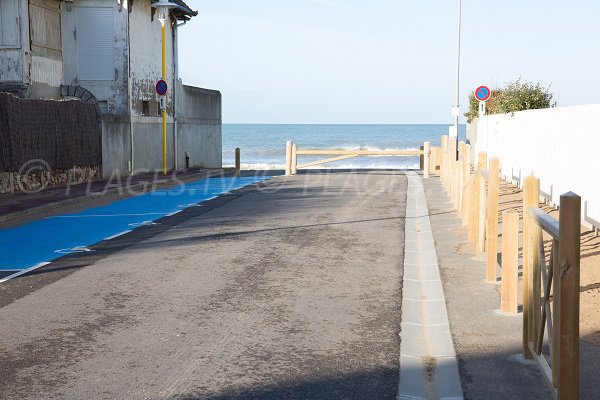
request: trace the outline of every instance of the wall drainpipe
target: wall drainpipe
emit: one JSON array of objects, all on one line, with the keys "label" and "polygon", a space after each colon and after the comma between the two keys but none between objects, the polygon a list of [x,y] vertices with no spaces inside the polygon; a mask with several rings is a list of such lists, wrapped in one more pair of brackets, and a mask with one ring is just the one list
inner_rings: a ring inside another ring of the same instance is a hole
[{"label": "wall drainpipe", "polygon": [[186,21],[178,24],[176,20],[173,26],[173,61],[173,117],[173,141],[174,163],[174,169],[177,170],[178,166],[178,124],[177,113],[178,109],[177,104],[177,85],[179,80],[178,55],[178,28],[186,24]]}]

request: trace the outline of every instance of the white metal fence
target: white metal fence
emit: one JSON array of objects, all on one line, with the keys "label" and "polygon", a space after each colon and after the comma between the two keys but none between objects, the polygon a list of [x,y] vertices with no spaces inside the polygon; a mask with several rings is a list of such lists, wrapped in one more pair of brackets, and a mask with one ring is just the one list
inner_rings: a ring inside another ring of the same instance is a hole
[{"label": "white metal fence", "polygon": [[514,181],[522,187],[524,177],[533,174],[540,179],[541,195],[553,204],[558,205],[560,201],[560,195],[571,190],[582,197],[582,221],[591,226],[600,227],[600,105],[585,105],[580,106],[524,111],[512,114],[492,115],[481,117],[468,128],[467,137],[472,146],[471,156],[476,158],[479,151],[486,151],[489,157],[497,156],[501,161],[501,174],[505,179]]}]

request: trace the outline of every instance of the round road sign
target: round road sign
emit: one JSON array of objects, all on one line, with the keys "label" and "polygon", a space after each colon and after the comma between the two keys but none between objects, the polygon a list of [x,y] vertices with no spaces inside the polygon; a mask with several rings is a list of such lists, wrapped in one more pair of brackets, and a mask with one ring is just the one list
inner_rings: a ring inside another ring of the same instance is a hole
[{"label": "round road sign", "polygon": [[156,91],[158,95],[163,96],[167,93],[168,87],[167,82],[161,79],[156,84]]},{"label": "round road sign", "polygon": [[479,86],[475,91],[475,97],[480,101],[485,101],[489,99],[491,95],[491,90],[486,86]]}]

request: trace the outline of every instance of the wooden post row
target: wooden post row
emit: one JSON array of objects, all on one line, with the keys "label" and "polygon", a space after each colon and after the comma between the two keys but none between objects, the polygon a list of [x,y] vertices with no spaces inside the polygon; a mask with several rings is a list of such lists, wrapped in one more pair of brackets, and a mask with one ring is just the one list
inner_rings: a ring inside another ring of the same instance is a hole
[{"label": "wooden post row", "polygon": [[519,232],[519,213],[512,209],[503,212],[502,217],[502,247],[501,292],[501,312],[511,314],[518,314],[518,302],[517,297],[518,291],[518,258],[519,248],[518,244]]},{"label": "wooden post row", "polygon": [[533,283],[532,278],[532,264],[539,264],[538,250],[534,245],[539,243],[540,232],[534,225],[528,212],[529,208],[539,206],[539,189],[540,191],[539,179],[533,176],[529,176],[524,179],[523,198],[523,231],[524,243],[523,256],[524,260],[523,273],[523,354],[525,358],[530,359],[533,357],[529,349],[528,343],[533,340],[535,333],[533,321],[532,302]]},{"label": "wooden post row", "polygon": [[496,282],[497,276],[498,230],[499,189],[500,173],[500,162],[498,158],[494,157],[490,159],[489,168],[488,184],[487,203],[487,233],[486,237],[487,249],[487,265],[486,280],[489,282]]}]

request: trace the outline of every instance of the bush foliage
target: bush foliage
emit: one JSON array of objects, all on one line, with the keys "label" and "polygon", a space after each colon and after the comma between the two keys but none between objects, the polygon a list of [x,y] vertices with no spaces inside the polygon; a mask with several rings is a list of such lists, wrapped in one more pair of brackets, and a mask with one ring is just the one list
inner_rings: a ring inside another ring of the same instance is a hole
[{"label": "bush foliage", "polygon": [[[554,107],[557,103],[553,101],[553,95],[550,91],[549,87],[547,88],[538,83],[525,82],[520,79],[507,83],[504,88],[492,90],[490,98],[486,103],[486,114],[493,114],[513,113],[519,111]],[[479,102],[472,92],[469,96],[469,111],[464,114],[470,124],[474,118],[479,117]]]}]

